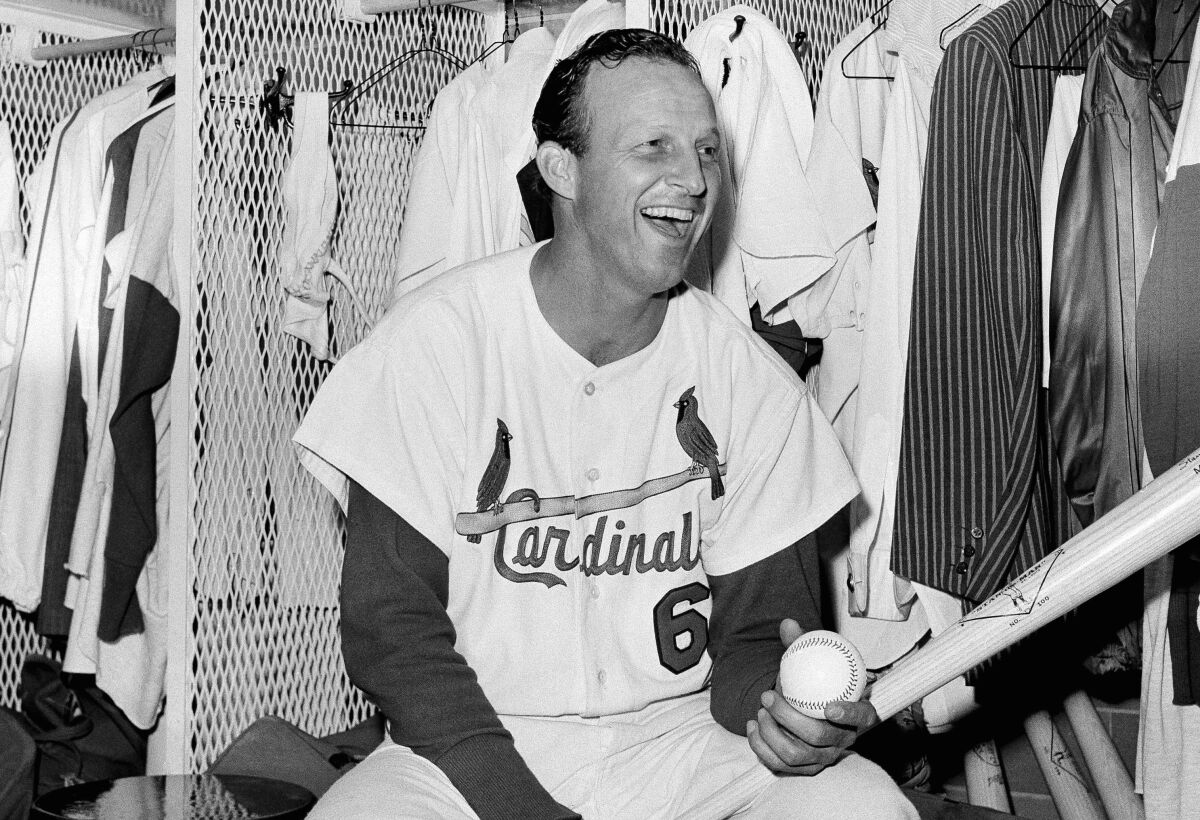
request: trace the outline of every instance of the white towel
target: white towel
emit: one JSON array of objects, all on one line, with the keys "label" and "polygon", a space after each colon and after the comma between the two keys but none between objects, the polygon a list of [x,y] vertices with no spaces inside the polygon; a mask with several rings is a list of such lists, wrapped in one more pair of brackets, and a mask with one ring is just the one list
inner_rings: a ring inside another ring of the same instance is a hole
[{"label": "white towel", "polygon": [[332,275],[344,285],[366,319],[361,301],[349,283],[344,271],[332,256],[331,243],[338,207],[337,179],[329,144],[329,113],[328,94],[324,92],[297,92],[293,104],[293,153],[281,181],[285,215],[282,246],[280,252],[280,274],[287,297],[284,308],[283,331],[308,342],[316,359],[330,360],[328,307],[330,295],[325,279],[326,274]]}]

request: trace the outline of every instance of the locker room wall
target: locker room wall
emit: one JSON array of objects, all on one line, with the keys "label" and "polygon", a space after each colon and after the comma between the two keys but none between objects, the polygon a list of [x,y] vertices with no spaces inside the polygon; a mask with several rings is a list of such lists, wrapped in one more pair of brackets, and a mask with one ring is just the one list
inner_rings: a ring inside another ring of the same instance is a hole
[{"label": "locker room wall", "polygon": [[[290,151],[290,130],[271,130],[256,108],[258,91],[279,65],[288,70],[288,90],[337,90],[346,79],[356,83],[405,52],[422,46],[443,49],[469,62],[485,47],[485,15],[451,6],[385,15],[366,25],[338,20],[340,0],[194,0],[200,28],[195,38],[198,64],[205,67],[196,115],[197,161],[191,379],[193,428],[188,506],[193,516],[186,552],[189,633],[184,730],[192,770],[204,769],[234,736],[260,715],[276,714],[318,735],[340,730],[369,715],[368,704],[346,679],[340,657],[337,598],[343,535],[334,501],[299,465],[289,440],[330,366],[311,357],[308,347],[280,330],[284,298],[276,267],[284,225],[279,185]],[[332,150],[339,180],[340,210],[332,250],[356,289],[368,315],[362,315],[344,289],[331,280],[333,351],[344,352],[361,338],[389,301],[402,210],[420,129],[332,128]],[[430,51],[412,58],[366,93],[357,112],[358,120],[399,126],[422,122],[438,90],[459,72],[451,61]]]},{"label": "locker room wall", "polygon": [[[175,215],[191,283],[185,302],[173,444],[187,451],[172,487],[172,509],[180,513],[169,534],[176,598],[172,617],[180,622],[168,673],[167,746],[152,755],[151,770],[200,771],[244,728],[260,715],[277,714],[318,735],[339,730],[369,715],[370,707],[344,676],[337,630],[342,531],[335,503],[299,466],[289,439],[331,365],[313,359],[305,345],[280,331],[284,294],[275,270],[284,220],[278,186],[290,152],[290,130],[269,128],[257,107],[263,83],[281,66],[288,70],[288,89],[338,89],[345,80],[357,82],[398,55],[424,45],[473,60],[502,26],[502,16],[447,6],[382,16],[366,25],[339,20],[340,0],[178,0],[180,86],[179,121],[185,150]],[[331,327],[335,354],[357,343],[387,304],[396,245],[419,129],[332,129],[341,205],[332,249],[364,303],[366,316],[332,279]],[[148,58],[125,51],[65,60],[35,69],[4,67],[2,100],[42,101],[24,132],[23,178],[42,150],[51,125],[82,102],[133,74]],[[753,0],[749,5],[769,16],[785,33],[808,32],[801,61],[815,95],[825,54],[878,3],[867,0]],[[459,70],[443,57],[428,53],[413,58],[371,90],[357,114],[377,123],[406,124],[422,121],[436,94]],[[696,23],[731,4],[726,0],[627,0],[628,22],[683,37]],[[13,705],[19,660],[41,646],[26,620],[0,602],[0,703]],[[520,2],[522,26],[536,16],[537,3]],[[20,72],[47,71],[36,86]]]}]

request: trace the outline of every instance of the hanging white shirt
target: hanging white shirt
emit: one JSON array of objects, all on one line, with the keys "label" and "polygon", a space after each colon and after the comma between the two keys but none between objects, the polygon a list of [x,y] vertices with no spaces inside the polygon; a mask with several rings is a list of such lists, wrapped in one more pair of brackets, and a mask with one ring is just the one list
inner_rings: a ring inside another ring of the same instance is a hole
[{"label": "hanging white shirt", "polygon": [[827,58],[815,114],[812,148],[806,165],[807,177],[815,194],[823,224],[837,256],[833,267],[812,285],[789,300],[789,307],[807,336],[824,339],[817,379],[817,400],[847,450],[851,447],[862,332],[865,320],[865,283],[871,269],[871,229],[876,221],[876,209],[865,175],[864,161],[877,169],[880,165],[890,83],[880,77],[890,76],[893,59],[885,44],[887,34],[868,18],[835,46]]},{"label": "hanging white shirt", "polygon": [[522,240],[522,221],[526,217],[516,174],[534,156],[532,114],[543,83],[551,68],[556,37],[546,28],[536,28],[525,32],[513,43],[506,62],[490,71],[469,102],[466,113],[468,139],[463,158],[463,172],[459,175],[450,234],[461,238],[461,255],[454,263],[471,261],[530,243]]},{"label": "hanging white shirt", "polygon": [[0,462],[0,597],[8,597],[19,610],[31,611],[40,603],[46,537],[72,345],[83,297],[88,255],[95,232],[105,230],[106,214],[101,213],[104,184],[104,154],[110,141],[149,105],[148,87],[165,76],[160,70],[143,73],[126,84],[91,101],[57,132],[57,144],[50,145],[49,166],[42,167],[33,183],[34,190],[45,192],[45,207],[32,239],[27,272],[29,291],[11,398],[13,408],[9,433]]},{"label": "hanging white shirt", "polygon": [[873,250],[873,265],[866,289],[866,313],[869,318],[864,329],[856,427],[850,457],[863,491],[851,504],[851,532],[849,564],[852,612],[867,617],[901,620],[907,617],[915,596],[910,583],[891,574],[890,559],[907,353],[909,315],[932,87],[912,72],[903,54],[894,64],[894,83],[881,164],[878,223]]},{"label": "hanging white shirt", "polygon": [[447,231],[448,217],[455,212],[455,197],[462,173],[463,153],[468,143],[468,123],[463,115],[471,98],[487,76],[484,65],[476,63],[463,71],[438,93],[428,117],[423,138],[414,160],[401,229],[395,269],[392,302],[461,261]]},{"label": "hanging white shirt", "polygon": [[[718,204],[710,233],[711,288],[715,295],[749,325],[749,306],[757,302],[764,318],[773,325],[794,318],[806,334],[810,330],[789,306],[789,300],[818,280],[835,264],[835,249],[826,232],[804,166],[811,148],[813,123],[811,99],[803,73],[786,38],[764,15],[740,4],[724,10],[693,29],[684,44],[699,62],[702,78],[714,100],[721,130],[723,171],[733,182]],[[746,19],[739,34],[731,41],[737,15]]]},{"label": "hanging white shirt", "polygon": [[557,41],[549,30],[542,27],[525,32],[514,42],[506,62],[490,71],[478,63],[467,68],[438,94],[416,161],[404,215],[392,302],[443,272],[464,263],[519,247],[531,238],[523,235],[524,208],[515,174],[536,154],[536,144],[531,121],[536,102],[551,67],[596,32],[624,26],[625,5],[607,0],[588,0],[572,14]]},{"label": "hanging white shirt", "polygon": [[[873,227],[878,216],[864,173],[864,158],[878,169],[880,179],[888,179],[888,165],[884,159],[884,142],[892,85],[879,77],[890,76],[896,68],[888,34],[868,18],[835,46],[827,60],[816,113],[813,144],[807,168],[827,230],[838,254],[834,268],[790,302],[794,309],[803,304],[810,322],[825,338],[818,378],[818,399],[848,453],[852,449],[863,331],[867,325],[867,293],[871,275]],[[891,618],[862,617],[851,598],[848,542],[833,551],[823,552],[823,570],[832,600],[834,627],[856,645],[870,670],[883,668],[908,651],[925,635],[929,628],[919,609],[910,617],[890,612]]]}]

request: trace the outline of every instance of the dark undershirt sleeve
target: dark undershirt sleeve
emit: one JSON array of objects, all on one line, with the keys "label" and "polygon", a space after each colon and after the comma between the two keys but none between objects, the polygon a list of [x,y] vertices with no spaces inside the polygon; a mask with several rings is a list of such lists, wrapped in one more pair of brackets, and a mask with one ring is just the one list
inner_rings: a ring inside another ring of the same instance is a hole
[{"label": "dark undershirt sleeve", "polygon": [[710,625],[710,651],[713,657],[711,696],[711,712],[717,722],[732,733],[745,736],[747,722],[756,716],[762,692],[774,687],[784,647],[779,636],[779,624],[785,618],[793,618],[806,631],[820,628],[820,580],[815,538],[811,535],[741,570],[729,574],[709,577],[713,603]]},{"label": "dark undershirt sleeve", "polygon": [[528,768],[464,658],[455,651],[456,633],[446,611],[448,592],[448,559],[435,545],[357,483],[351,482],[347,520],[347,541],[341,588],[341,625],[343,654],[350,681],[363,690],[388,718],[392,740],[436,764],[481,818],[578,818],[577,814],[557,804]]}]

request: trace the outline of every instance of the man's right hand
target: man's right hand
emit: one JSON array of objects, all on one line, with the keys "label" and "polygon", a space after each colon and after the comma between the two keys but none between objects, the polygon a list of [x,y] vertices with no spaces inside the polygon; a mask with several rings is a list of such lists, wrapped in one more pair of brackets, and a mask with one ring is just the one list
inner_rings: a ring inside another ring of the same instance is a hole
[{"label": "man's right hand", "polygon": [[[752,749],[767,768],[779,774],[814,775],[840,760],[859,734],[877,723],[878,716],[869,701],[852,702],[838,701],[825,706],[825,720],[809,717],[794,709],[782,696],[777,678],[775,689],[764,692],[761,698],[762,705],[755,718],[747,722],[747,737]],[[803,631],[795,620],[786,619],[780,623],[780,637],[786,648],[802,635]]]}]

